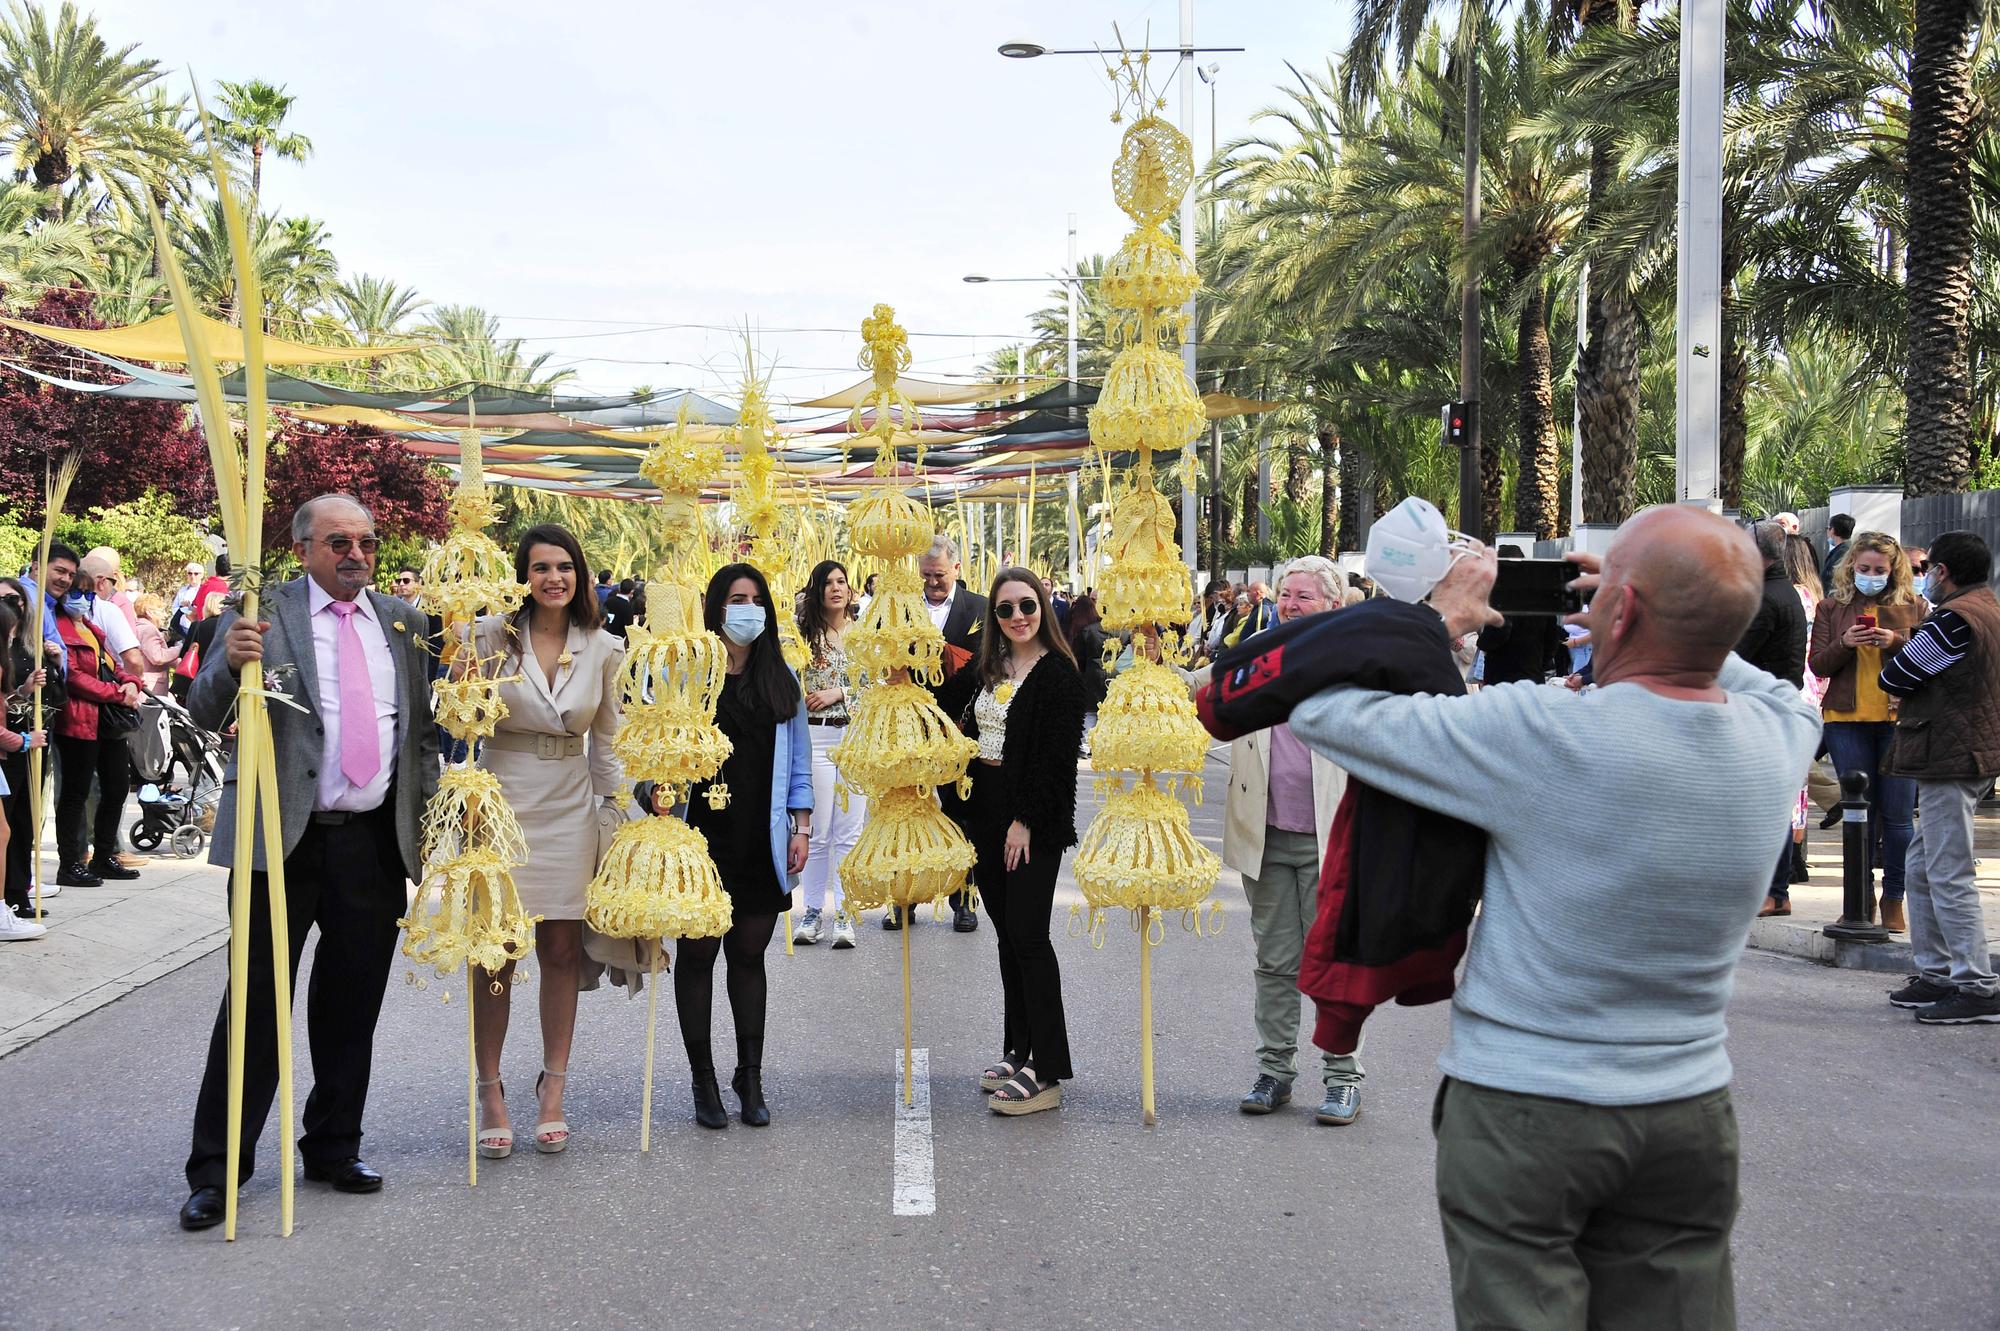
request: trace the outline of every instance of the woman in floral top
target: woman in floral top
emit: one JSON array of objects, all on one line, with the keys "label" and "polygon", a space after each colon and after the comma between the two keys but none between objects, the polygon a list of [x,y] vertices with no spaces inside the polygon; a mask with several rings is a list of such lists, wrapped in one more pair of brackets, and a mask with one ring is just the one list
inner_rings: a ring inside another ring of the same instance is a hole
[{"label": "woman in floral top", "polygon": [[812,655],[804,674],[805,699],[813,753],[812,770],[815,806],[808,860],[800,883],[805,908],[792,937],[796,944],[817,944],[830,926],[834,950],[854,947],[853,920],[844,909],[838,865],[857,841],[866,813],[866,799],[859,791],[849,790],[844,811],[835,790],[839,775],[828,753],[840,740],[848,723],[852,688],[843,636],[853,617],[855,600],[844,565],[827,559],[815,566],[798,608],[798,633]]}]

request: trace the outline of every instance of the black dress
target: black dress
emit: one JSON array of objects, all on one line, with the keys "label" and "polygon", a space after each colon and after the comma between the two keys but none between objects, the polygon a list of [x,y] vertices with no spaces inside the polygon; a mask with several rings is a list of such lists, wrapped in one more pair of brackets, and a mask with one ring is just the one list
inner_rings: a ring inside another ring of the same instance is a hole
[{"label": "black dress", "polygon": [[771,799],[777,722],[763,717],[745,701],[742,675],[727,675],[718,703],[716,723],[733,746],[716,779],[727,786],[730,798],[722,810],[711,809],[705,796],[710,783],[696,784],[689,802],[687,822],[703,833],[724,887],[738,916],[775,915],[790,908],[790,891],[778,878],[771,852]]}]

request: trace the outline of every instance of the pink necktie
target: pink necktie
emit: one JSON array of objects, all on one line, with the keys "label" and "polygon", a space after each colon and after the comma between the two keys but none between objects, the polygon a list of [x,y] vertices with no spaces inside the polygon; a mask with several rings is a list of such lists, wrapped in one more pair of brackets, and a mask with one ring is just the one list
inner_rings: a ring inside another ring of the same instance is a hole
[{"label": "pink necktie", "polygon": [[328,607],[339,619],[338,635],[339,711],[341,735],[340,770],[354,787],[366,787],[380,770],[381,758],[373,686],[365,651],[353,618],[360,607],[356,602],[330,601]]}]

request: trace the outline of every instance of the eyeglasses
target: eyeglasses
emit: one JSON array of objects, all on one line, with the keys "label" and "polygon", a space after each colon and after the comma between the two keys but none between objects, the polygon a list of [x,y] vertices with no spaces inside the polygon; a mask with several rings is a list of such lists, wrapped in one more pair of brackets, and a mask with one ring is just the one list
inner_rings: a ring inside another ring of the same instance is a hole
[{"label": "eyeglasses", "polygon": [[0,602],[18,608],[24,608],[25,604],[24,599],[18,596],[10,595],[0,596]]},{"label": "eyeglasses", "polygon": [[1003,601],[996,603],[994,607],[996,618],[1000,620],[1007,620],[1016,617],[1017,613],[1024,618],[1034,618],[1039,612],[1040,607],[1037,601],[1031,598],[1023,598],[1019,602]]},{"label": "eyeglasses", "polygon": [[362,553],[372,556],[380,549],[381,539],[375,536],[362,537],[358,540],[344,535],[337,535],[327,538],[306,538],[305,544],[317,540],[337,556],[344,557],[351,553],[358,547]]}]

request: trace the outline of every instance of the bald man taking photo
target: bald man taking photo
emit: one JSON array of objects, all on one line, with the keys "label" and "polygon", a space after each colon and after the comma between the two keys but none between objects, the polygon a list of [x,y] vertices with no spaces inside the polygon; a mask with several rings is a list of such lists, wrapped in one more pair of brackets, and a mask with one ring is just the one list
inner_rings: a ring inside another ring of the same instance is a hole
[{"label": "bald man taking photo", "polygon": [[[1521,684],[1452,697],[1331,688],[1294,709],[1292,733],[1364,783],[1489,831],[1483,903],[1456,995],[1433,1115],[1437,1190],[1460,1328],[1735,1327],[1729,1241],[1737,1206],[1738,1148],[1723,1020],[1736,965],[1770,877],[1769,835],[1791,806],[1817,743],[1820,720],[1795,688],[1730,653],[1759,605],[1763,571],[1750,537],[1723,519],[1692,508],[1656,508],[1627,521],[1602,561],[1574,554],[1591,605],[1575,620],[1589,631],[1597,688],[1581,694]],[[1487,602],[1496,566],[1488,550],[1462,557],[1429,597],[1454,637],[1498,621]]]}]

